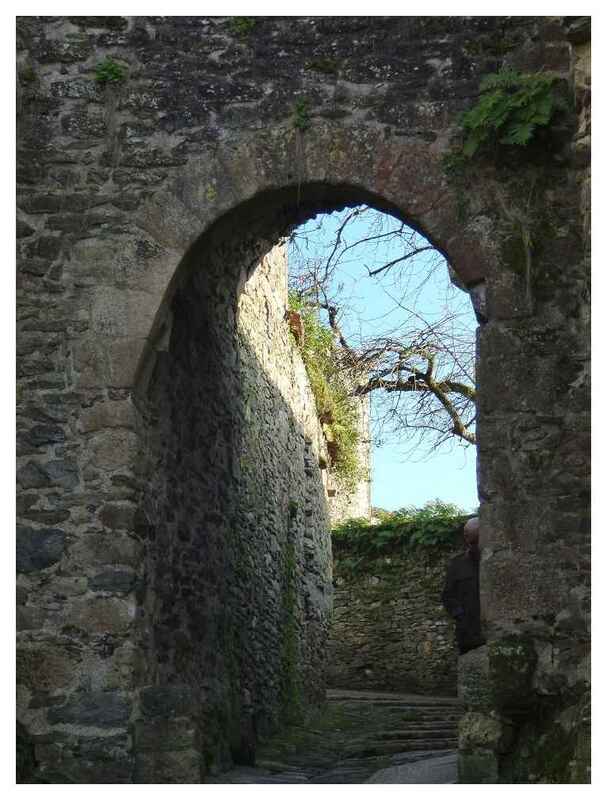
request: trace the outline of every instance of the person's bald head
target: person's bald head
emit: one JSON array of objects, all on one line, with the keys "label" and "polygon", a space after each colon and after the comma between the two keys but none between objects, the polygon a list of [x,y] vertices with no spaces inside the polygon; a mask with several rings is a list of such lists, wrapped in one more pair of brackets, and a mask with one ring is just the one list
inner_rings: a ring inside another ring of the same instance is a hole
[{"label": "person's bald head", "polygon": [[478,517],[474,517],[466,522],[464,529],[464,541],[467,546],[478,546],[479,538],[479,521]]}]

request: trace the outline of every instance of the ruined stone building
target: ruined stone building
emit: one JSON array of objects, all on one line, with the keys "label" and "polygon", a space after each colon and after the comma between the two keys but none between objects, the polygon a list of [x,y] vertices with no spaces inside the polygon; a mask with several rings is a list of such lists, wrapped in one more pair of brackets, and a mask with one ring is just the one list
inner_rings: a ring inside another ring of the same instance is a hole
[{"label": "ruined stone building", "polygon": [[[478,314],[478,484],[482,536],[481,590],[488,644],[460,659],[460,695],[467,708],[460,730],[460,780],[467,782],[589,781],[589,618],[590,594],[589,441],[590,26],[587,18],[508,17],[222,18],[182,17],[22,17],[17,21],[17,454],[17,706],[19,779],[24,782],[200,782],[217,766],[251,759],[256,739],[323,699],[332,592],[330,543],[322,448],[313,402],[267,276],[273,248],[289,229],[316,214],[363,203],[393,214],[418,230],[444,254],[459,284],[469,292]],[[501,162],[481,159],[459,175],[446,169],[461,113],[476,102],[481,78],[504,67],[552,75],[563,104],[548,137]]]}]

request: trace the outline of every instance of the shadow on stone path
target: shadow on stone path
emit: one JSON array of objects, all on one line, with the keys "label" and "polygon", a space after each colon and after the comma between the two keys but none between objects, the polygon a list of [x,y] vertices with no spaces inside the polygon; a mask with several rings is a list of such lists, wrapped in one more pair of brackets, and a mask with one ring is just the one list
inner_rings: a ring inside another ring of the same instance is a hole
[{"label": "shadow on stone path", "polygon": [[326,707],[312,716],[305,725],[292,725],[259,746],[255,767],[236,767],[228,772],[207,778],[206,783],[306,783],[329,784],[396,783],[456,783],[457,724],[462,712],[456,698],[362,691],[328,690]]}]

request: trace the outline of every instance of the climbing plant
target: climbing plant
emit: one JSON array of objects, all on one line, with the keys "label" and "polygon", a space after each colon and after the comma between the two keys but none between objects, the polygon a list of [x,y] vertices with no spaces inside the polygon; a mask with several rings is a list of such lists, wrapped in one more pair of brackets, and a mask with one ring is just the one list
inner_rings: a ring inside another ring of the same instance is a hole
[{"label": "climbing plant", "polygon": [[334,471],[341,479],[345,487],[352,489],[360,477],[360,470],[357,448],[359,439],[358,428],[358,403],[352,396],[352,388],[348,383],[347,376],[339,367],[339,347],[330,328],[322,324],[317,309],[300,298],[294,291],[289,296],[289,308],[301,318],[303,334],[298,342],[314,396],[318,415],[323,427],[328,443]]}]

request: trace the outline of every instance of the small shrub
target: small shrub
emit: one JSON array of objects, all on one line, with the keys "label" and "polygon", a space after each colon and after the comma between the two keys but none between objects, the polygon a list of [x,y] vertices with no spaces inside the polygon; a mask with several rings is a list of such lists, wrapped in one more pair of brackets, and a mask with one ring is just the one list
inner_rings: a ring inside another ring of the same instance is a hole
[{"label": "small shrub", "polygon": [[249,17],[232,17],[229,22],[229,26],[232,34],[240,38],[244,38],[249,35],[257,23],[256,19]]},{"label": "small shrub", "polygon": [[302,131],[310,127],[309,103],[305,98],[299,98],[295,104],[293,112],[293,127]]},{"label": "small shrub", "polygon": [[120,83],[126,79],[126,69],[109,57],[107,57],[97,65],[96,70],[95,77],[97,81],[102,84],[113,83]]}]

